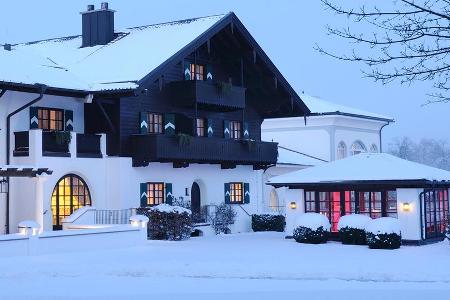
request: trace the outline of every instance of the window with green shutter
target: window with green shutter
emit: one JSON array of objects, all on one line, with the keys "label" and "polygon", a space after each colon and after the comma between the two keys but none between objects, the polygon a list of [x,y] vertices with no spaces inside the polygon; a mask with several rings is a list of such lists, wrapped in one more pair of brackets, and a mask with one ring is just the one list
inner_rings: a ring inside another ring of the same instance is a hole
[{"label": "window with green shutter", "polygon": [[249,183],[245,183],[243,184],[244,186],[244,190],[243,188],[244,194],[244,204],[249,204],[250,202],[250,196],[251,198],[250,190],[249,185],[250,187]]},{"label": "window with green shutter", "polygon": [[167,135],[171,135],[169,136],[175,135],[175,129],[176,131],[175,123],[176,125],[175,118],[175,114],[169,113],[168,113],[164,115],[164,133]]},{"label": "window with green shutter", "polygon": [[207,119],[207,136],[209,137],[213,137],[214,135],[213,124],[213,120],[211,119]]},{"label": "window with green shutter", "polygon": [[230,183],[225,183],[224,186],[224,201],[226,204],[230,204]]}]

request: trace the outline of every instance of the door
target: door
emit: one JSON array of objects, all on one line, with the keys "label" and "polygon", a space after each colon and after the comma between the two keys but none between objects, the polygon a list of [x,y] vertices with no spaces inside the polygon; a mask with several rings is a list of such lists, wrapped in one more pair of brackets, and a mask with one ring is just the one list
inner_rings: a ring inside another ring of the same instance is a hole
[{"label": "door", "polygon": [[449,204],[448,191],[436,189],[437,190],[429,190],[424,192],[421,196],[423,202],[424,208],[423,215],[424,213],[425,238],[438,238],[443,237],[445,232],[448,221],[449,208]]},{"label": "door", "polygon": [[91,206],[91,199],[88,187],[82,178],[73,174],[68,174],[59,180],[54,189],[52,194],[51,203],[53,222],[53,230],[62,230],[62,220],[72,214],[76,210],[84,206]]},{"label": "door", "polygon": [[194,182],[191,188],[191,208],[193,220],[194,223],[200,223],[204,222],[204,221],[201,215],[201,198],[200,189],[199,185],[195,182]]}]

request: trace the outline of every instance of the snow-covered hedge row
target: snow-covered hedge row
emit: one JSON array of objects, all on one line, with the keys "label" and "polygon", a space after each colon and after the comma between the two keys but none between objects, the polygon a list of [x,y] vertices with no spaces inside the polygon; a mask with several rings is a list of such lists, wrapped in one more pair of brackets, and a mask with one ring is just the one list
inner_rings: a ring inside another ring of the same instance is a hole
[{"label": "snow-covered hedge row", "polygon": [[366,232],[365,230],[367,225],[371,220],[371,218],[367,216],[358,214],[352,214],[350,215],[346,215],[341,217],[338,224],[339,235],[342,242],[344,244],[366,245]]},{"label": "snow-covered hedge row", "polygon": [[398,219],[389,217],[384,217],[382,218],[374,219],[369,222],[366,228],[366,235],[367,243],[371,249],[398,249],[401,245],[401,237],[400,224]]},{"label": "snow-covered hedge row", "polygon": [[148,238],[156,240],[184,240],[190,237],[192,230],[192,226],[191,211],[182,207],[165,204],[161,204],[150,208],[139,208],[136,213],[145,215],[149,218],[148,227]]},{"label": "snow-covered hedge row", "polygon": [[283,232],[285,227],[285,218],[283,215],[273,214],[253,214],[252,217],[252,228],[254,232],[263,231],[272,231]]},{"label": "snow-covered hedge row", "polygon": [[297,219],[296,225],[293,233],[293,237],[297,242],[302,243],[307,243],[316,244],[323,243],[327,242],[329,233],[331,226],[329,222],[327,217],[321,214],[315,213],[305,213],[300,215]]}]

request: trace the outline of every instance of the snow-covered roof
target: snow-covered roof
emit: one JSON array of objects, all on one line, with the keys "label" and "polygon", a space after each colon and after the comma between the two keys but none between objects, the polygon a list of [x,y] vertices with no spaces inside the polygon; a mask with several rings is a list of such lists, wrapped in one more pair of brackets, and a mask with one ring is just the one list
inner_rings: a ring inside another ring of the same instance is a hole
[{"label": "snow-covered roof", "polygon": [[315,157],[281,146],[278,146],[278,155],[277,164],[297,165],[308,166],[315,166],[324,163],[325,161]]},{"label": "snow-covered roof", "polygon": [[357,182],[393,181],[416,180],[435,181],[446,181],[450,183],[450,172],[440,169],[401,159],[392,155],[384,153],[363,153],[354,156],[313,167],[277,176],[270,179],[269,184],[281,185],[284,184],[333,184],[359,181]]},{"label": "snow-covered roof", "polygon": [[343,114],[380,119],[391,121],[393,121],[392,117],[382,115],[350,107],[338,104],[323,100],[319,98],[308,95],[303,93],[298,93],[301,99],[307,106],[310,110],[312,114]]},{"label": "snow-covered roof", "polygon": [[117,32],[114,40],[107,44],[81,48],[82,36],[74,36],[13,45],[11,51],[0,49],[0,82],[27,84],[44,84],[52,87],[88,91],[96,91],[122,89],[133,89],[137,87],[136,83],[164,62],[181,50],[222,19],[225,15],[210,16],[130,28]]}]

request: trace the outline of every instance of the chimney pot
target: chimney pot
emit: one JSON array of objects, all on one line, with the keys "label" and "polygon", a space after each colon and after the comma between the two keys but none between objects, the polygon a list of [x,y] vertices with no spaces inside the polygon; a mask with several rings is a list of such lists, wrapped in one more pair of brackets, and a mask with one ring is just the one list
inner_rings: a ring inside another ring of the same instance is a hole
[{"label": "chimney pot", "polygon": [[101,5],[101,9],[104,10],[108,10],[108,2],[102,2]]},{"label": "chimney pot", "polygon": [[87,11],[92,11],[96,8],[95,7],[94,5],[87,5]]},{"label": "chimney pot", "polygon": [[3,45],[4,49],[4,50],[9,51],[13,50],[11,48],[11,44],[7,43],[6,43]]}]

